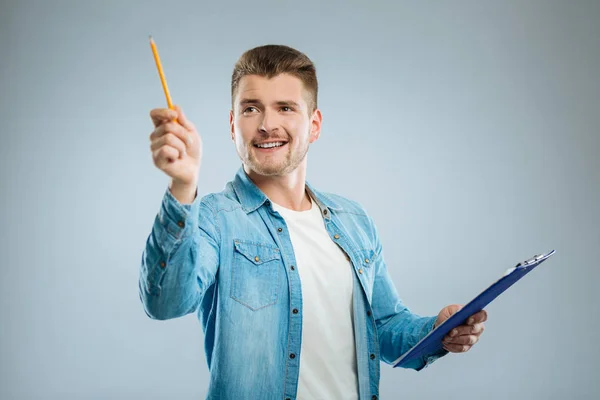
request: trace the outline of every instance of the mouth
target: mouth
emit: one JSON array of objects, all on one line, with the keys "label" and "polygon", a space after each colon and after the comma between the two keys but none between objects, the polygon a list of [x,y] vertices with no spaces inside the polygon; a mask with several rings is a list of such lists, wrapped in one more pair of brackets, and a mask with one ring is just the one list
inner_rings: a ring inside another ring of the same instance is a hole
[{"label": "mouth", "polygon": [[269,141],[271,142],[266,142],[254,144],[253,147],[257,149],[261,152],[274,152],[281,149],[289,143],[285,141]]}]

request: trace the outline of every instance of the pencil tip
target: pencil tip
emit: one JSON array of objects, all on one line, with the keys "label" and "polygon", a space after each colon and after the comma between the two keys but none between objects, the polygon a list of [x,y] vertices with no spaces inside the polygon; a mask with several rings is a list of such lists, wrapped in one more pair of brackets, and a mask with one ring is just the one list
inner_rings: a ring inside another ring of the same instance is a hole
[{"label": "pencil tip", "polygon": [[149,40],[153,40],[152,35],[149,35]]}]

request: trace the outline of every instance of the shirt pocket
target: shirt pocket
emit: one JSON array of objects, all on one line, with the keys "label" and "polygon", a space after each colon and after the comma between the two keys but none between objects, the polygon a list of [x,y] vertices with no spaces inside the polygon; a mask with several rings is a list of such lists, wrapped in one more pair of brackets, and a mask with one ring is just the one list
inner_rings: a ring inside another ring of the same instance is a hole
[{"label": "shirt pocket", "polygon": [[275,245],[235,239],[234,244],[233,264],[231,271],[231,298],[254,311],[263,308],[276,304],[278,299],[279,276],[281,255],[279,250]]}]

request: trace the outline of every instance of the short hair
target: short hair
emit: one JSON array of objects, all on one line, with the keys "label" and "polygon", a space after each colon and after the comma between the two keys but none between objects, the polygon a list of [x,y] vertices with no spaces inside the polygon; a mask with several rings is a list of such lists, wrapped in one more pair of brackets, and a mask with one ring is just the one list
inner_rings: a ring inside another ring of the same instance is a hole
[{"label": "short hair", "polygon": [[245,51],[236,63],[232,74],[231,85],[232,108],[234,105],[235,97],[240,81],[244,76],[251,75],[258,75],[269,79],[283,73],[287,73],[300,79],[309,95],[307,102],[309,110],[309,114],[313,112],[317,109],[317,102],[318,84],[316,74],[316,69],[312,61],[303,53],[290,47],[283,45],[264,45]]}]

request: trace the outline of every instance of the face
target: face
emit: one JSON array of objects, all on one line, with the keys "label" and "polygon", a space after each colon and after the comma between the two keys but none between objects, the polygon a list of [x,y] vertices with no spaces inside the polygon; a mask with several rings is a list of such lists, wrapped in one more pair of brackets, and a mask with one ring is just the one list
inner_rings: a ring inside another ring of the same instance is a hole
[{"label": "face", "polygon": [[288,74],[281,74],[270,79],[255,75],[244,76],[240,81],[234,100],[234,108],[230,114],[231,133],[238,155],[246,167],[260,175],[269,176],[286,176],[301,166],[305,165],[304,161],[310,144],[317,140],[320,134],[321,114],[319,110],[310,113],[306,99],[307,93],[301,80]]}]

